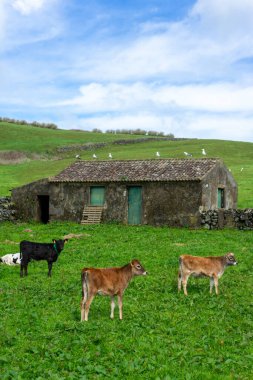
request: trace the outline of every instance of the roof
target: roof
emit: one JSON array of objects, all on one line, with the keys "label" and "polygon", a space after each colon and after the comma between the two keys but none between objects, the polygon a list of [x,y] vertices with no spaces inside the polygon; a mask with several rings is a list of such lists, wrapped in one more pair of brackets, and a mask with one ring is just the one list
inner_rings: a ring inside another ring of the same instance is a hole
[{"label": "roof", "polygon": [[171,181],[199,181],[212,169],[220,162],[218,159],[154,159],[152,160],[125,160],[83,161],[77,161],[65,169],[57,175],[49,179],[50,182],[123,182],[144,182],[148,181],[152,182]]}]

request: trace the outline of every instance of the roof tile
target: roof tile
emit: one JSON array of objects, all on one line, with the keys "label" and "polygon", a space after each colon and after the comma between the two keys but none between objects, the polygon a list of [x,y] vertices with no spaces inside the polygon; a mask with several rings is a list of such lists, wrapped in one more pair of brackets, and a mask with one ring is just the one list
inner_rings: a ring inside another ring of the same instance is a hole
[{"label": "roof tile", "polygon": [[65,169],[57,175],[49,179],[50,182],[120,182],[124,181],[131,182],[158,181],[186,181],[201,180],[206,173],[216,165],[219,160],[217,159],[155,159],[151,160],[120,160],[90,161],[77,161]]}]

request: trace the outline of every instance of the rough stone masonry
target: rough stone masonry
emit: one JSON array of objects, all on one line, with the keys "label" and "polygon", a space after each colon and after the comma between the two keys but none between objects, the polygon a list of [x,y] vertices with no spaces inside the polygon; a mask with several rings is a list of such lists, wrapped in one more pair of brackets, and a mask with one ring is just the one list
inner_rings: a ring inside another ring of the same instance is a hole
[{"label": "rough stone masonry", "polygon": [[0,197],[0,222],[7,221],[11,221],[15,220],[15,212],[13,203],[11,201],[11,197],[7,197],[7,196],[5,197]]}]

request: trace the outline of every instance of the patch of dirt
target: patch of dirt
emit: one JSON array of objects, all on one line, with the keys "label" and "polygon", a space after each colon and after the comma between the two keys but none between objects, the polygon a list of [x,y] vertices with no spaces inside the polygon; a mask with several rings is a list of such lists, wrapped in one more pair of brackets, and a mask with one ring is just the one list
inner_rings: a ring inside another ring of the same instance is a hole
[{"label": "patch of dirt", "polygon": [[92,235],[85,233],[78,234],[70,233],[66,235],[62,238],[65,239],[71,239],[76,238],[78,239],[85,236],[88,237]]},{"label": "patch of dirt", "polygon": [[28,160],[28,157],[23,152],[15,151],[1,151],[0,154],[0,164],[20,163],[21,163]]},{"label": "patch of dirt", "polygon": [[12,244],[19,245],[20,243],[19,242],[15,242],[10,240],[5,240],[4,243],[7,244]]}]

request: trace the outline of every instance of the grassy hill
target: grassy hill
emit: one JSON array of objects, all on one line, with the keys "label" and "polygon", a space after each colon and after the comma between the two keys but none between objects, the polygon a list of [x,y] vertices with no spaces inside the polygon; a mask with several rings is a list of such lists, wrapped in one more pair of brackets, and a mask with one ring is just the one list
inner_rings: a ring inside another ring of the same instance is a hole
[{"label": "grassy hill", "polygon": [[[159,140],[128,144],[114,144],[115,140],[131,140],[138,139],[144,136],[84,132],[78,131],[53,130],[28,126],[11,124],[0,122],[0,195],[8,195],[10,189],[57,173],[75,160],[75,155],[80,154],[81,158],[87,160],[92,159],[92,154],[96,153],[98,159],[108,159],[108,152],[112,153],[114,159],[146,159],[155,158],[156,151],[160,152],[161,158],[184,158],[184,151],[190,152],[194,158],[202,158],[201,149],[205,148],[208,157],[216,157],[221,158],[232,173],[238,184],[239,192],[238,207],[245,208],[253,206],[252,194],[253,184],[253,143],[216,140],[204,140],[198,139],[165,141]],[[90,148],[83,151],[80,146]],[[61,147],[68,147],[62,151]],[[103,142],[104,146],[98,147]]]}]

